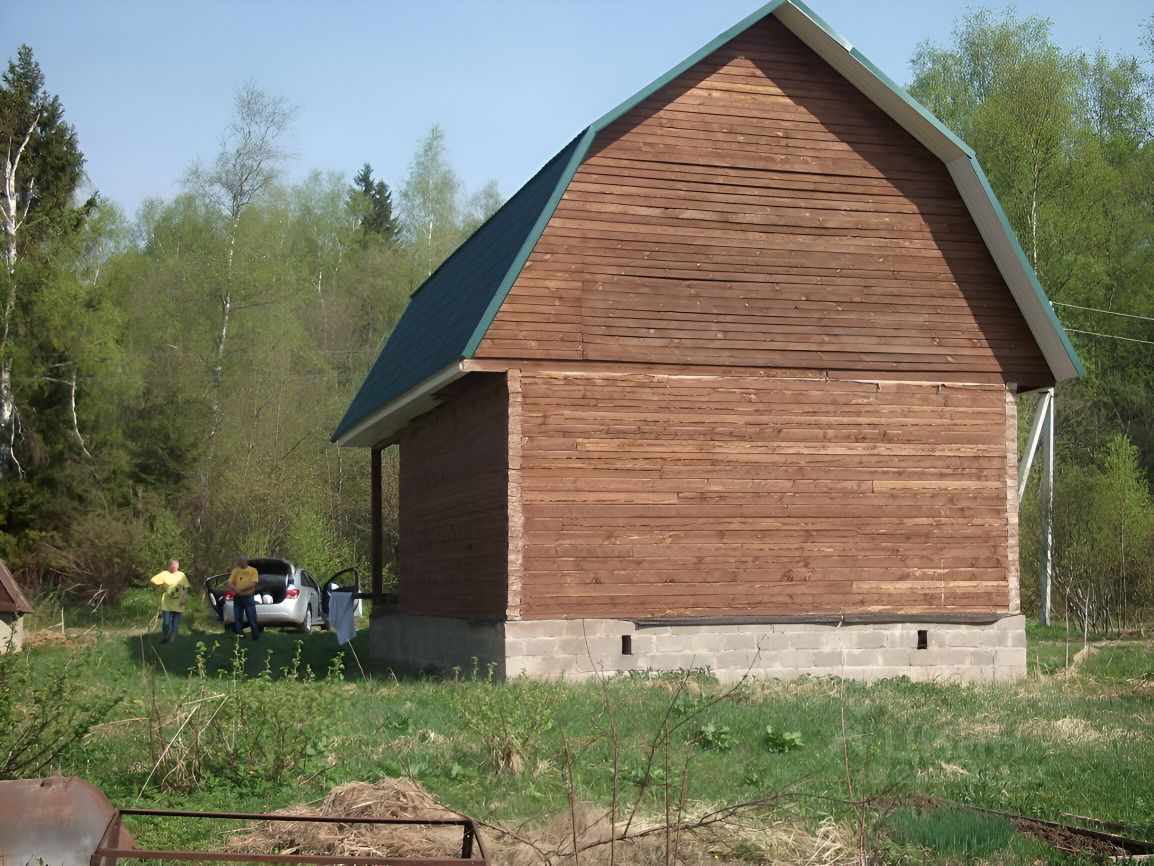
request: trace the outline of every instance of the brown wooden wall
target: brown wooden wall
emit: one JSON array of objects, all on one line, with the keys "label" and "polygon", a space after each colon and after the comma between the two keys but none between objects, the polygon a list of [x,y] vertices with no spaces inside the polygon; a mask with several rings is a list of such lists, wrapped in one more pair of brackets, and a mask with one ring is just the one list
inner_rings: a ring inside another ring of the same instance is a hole
[{"label": "brown wooden wall", "polygon": [[669,377],[654,375],[521,372],[520,489],[523,517],[520,612],[524,618],[689,616],[735,614],[1004,612],[1016,607],[1015,465],[1005,437],[1014,435],[1014,403],[1003,386],[953,386],[758,377]]},{"label": "brown wooden wall", "polygon": [[934,157],[771,17],[736,38],[600,133],[476,354],[477,358],[615,361],[889,373],[906,379],[1014,382],[1028,387],[1052,384],[1052,377],[946,170]]},{"label": "brown wooden wall", "polygon": [[443,405],[409,426],[400,438],[400,495],[398,569],[398,603],[402,613],[477,619],[504,619],[507,601],[507,435],[508,401],[504,375],[472,374],[445,391]]}]

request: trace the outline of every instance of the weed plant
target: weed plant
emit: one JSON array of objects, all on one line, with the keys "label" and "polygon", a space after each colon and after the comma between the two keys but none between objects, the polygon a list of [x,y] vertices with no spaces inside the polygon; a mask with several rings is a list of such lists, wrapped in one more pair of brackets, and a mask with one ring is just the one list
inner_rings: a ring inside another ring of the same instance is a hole
[{"label": "weed plant", "polygon": [[297,641],[291,659],[274,679],[271,658],[267,653],[262,668],[254,677],[246,671],[249,653],[238,639],[232,644],[232,664],[228,670],[209,674],[208,645],[198,641],[188,684],[165,695],[156,684],[155,674],[149,678],[149,738],[154,766],[143,787],[155,784],[168,793],[227,788],[254,791],[282,789],[286,784],[306,782],[325,773],[332,740],[325,726],[333,684],[343,681],[343,655],[334,655],[325,678],[319,681],[310,667],[302,663],[302,641]]}]

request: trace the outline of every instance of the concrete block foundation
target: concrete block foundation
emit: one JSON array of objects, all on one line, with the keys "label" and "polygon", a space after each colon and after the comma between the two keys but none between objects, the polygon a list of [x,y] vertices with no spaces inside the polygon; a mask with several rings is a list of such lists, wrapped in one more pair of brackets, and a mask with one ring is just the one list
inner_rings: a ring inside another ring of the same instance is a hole
[{"label": "concrete block foundation", "polygon": [[804,675],[874,680],[903,676],[916,680],[969,681],[1004,681],[1022,678],[1026,673],[1025,618],[1011,614],[989,623],[910,622],[845,624],[748,622],[707,625],[641,624],[626,620],[588,619],[517,621],[492,623],[390,614],[371,620],[372,657],[401,670],[448,672],[456,668],[467,674],[476,666],[482,674],[492,665],[495,676],[583,680],[597,675],[633,671],[661,672],[708,668],[724,683],[746,676],[789,679]]}]

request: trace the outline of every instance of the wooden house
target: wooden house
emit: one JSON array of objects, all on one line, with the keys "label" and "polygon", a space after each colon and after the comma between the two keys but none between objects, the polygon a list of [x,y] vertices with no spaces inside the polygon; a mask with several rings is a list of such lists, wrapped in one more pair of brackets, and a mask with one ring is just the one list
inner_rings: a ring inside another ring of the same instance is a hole
[{"label": "wooden house", "polygon": [[[397,603],[372,623],[377,652],[396,664],[421,667],[495,662],[503,675],[586,676],[595,671],[709,667],[726,679],[744,674],[1009,678],[1025,673],[1025,639],[1018,597],[1015,397],[1080,374],[1079,362],[970,149],[802,4],[786,0],[762,8],[581,132],[419,288],[333,437],[340,445],[372,448],[378,523],[381,448],[400,446],[400,528]],[[378,575],[381,561],[379,528],[373,541]]]},{"label": "wooden house", "polygon": [[0,560],[0,653],[20,650],[23,644],[24,630],[23,616],[33,610],[30,604],[4,562]]}]

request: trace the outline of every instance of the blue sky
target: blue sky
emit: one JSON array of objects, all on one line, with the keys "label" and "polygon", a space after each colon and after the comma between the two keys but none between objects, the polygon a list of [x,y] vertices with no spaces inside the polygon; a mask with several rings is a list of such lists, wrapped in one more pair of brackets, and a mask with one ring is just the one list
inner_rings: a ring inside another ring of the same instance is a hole
[{"label": "blue sky", "polygon": [[[452,163],[470,192],[493,178],[507,197],[581,129],[760,6],[758,0],[338,0],[323,5],[312,0],[103,0],[3,0],[0,4],[0,51],[10,60],[21,42],[31,45],[51,91],[61,97],[68,121],[76,127],[92,185],[133,214],[144,197],[176,195],[182,174],[195,159],[212,160],[230,114],[235,86],[251,77],[268,93],[285,98],[299,109],[290,144],[296,156],[288,167],[290,180],[316,169],[352,175],[366,160],[394,188],[402,181],[416,145],[434,122],[445,128]],[[898,83],[909,83],[909,58],[923,39],[947,45],[955,21],[971,4],[949,0],[810,0],[808,5]],[[1056,41],[1065,48],[1141,54],[1140,32],[1154,10],[1149,0],[1017,0],[1018,14],[1050,17]]]}]

